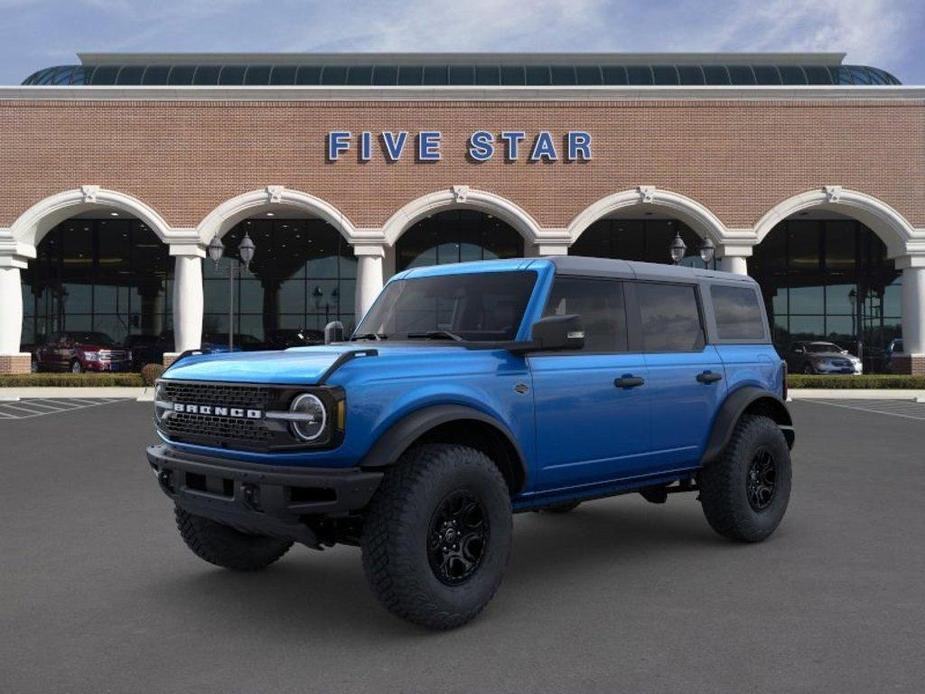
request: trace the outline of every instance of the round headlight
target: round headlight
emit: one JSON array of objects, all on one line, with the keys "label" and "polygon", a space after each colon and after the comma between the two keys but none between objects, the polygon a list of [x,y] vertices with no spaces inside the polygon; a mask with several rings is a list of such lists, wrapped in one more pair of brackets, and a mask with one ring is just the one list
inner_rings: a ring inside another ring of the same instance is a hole
[{"label": "round headlight", "polygon": [[326,422],[326,411],[324,405],[318,397],[312,394],[304,393],[295,398],[290,407],[291,414],[296,416],[290,420],[291,430],[295,436],[304,441],[312,441],[318,438],[324,431]]}]

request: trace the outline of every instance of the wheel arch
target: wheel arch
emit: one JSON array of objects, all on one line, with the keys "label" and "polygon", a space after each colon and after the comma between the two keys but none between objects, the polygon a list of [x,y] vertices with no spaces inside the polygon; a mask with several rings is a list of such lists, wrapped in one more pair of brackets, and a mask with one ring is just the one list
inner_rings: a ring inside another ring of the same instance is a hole
[{"label": "wheel arch", "polygon": [[792,418],[783,400],[777,396],[757,386],[744,386],[734,391],[727,396],[715,417],[706,448],[701,460],[701,465],[708,464],[718,458],[730,440],[737,424],[742,416],[748,414],[759,415],[768,417],[777,423],[785,437],[788,447],[793,448],[795,437]]},{"label": "wheel arch", "polygon": [[378,438],[362,461],[361,467],[371,469],[386,467],[395,464],[406,451],[417,443],[430,442],[455,443],[473,447],[487,454],[498,467],[505,479],[512,495],[523,489],[527,478],[525,457],[513,434],[505,425],[494,418],[474,408],[462,405],[433,405],[411,412],[395,423]]}]

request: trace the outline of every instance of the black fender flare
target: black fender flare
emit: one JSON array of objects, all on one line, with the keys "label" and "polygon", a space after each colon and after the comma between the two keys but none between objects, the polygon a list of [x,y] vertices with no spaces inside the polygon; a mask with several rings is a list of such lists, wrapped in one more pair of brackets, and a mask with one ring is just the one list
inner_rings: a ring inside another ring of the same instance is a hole
[{"label": "black fender flare", "polygon": [[360,464],[360,468],[371,469],[386,467],[394,464],[400,457],[418,438],[440,425],[462,420],[472,420],[491,426],[499,436],[503,437],[517,458],[511,462],[519,468],[515,471],[522,481],[521,488],[527,477],[526,460],[522,450],[513,434],[507,426],[490,415],[469,406],[447,404],[427,406],[411,412],[389,427],[372,446]]},{"label": "black fender flare", "polygon": [[788,447],[792,448],[795,438],[792,419],[784,401],[776,395],[756,386],[744,386],[735,390],[726,397],[715,418],[704,454],[701,460],[701,465],[707,464],[717,459],[727,445],[740,418],[750,407],[759,406],[761,411],[776,421],[787,441]]}]

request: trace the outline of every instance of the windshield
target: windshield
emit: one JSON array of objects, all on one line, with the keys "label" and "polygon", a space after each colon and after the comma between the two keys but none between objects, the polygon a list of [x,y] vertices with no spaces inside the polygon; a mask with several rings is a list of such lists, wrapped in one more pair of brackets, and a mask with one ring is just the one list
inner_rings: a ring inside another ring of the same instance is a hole
[{"label": "windshield", "polygon": [[471,273],[407,279],[389,283],[354,333],[354,339],[400,339],[413,338],[453,339],[457,337],[467,341],[509,341],[514,340],[537,277],[536,273],[531,271]]},{"label": "windshield", "polygon": [[835,352],[839,353],[843,351],[840,347],[833,343],[812,343],[807,346],[807,351],[813,353],[830,353]]},{"label": "windshield", "polygon": [[115,343],[112,338],[105,334],[97,332],[74,332],[68,334],[71,340],[77,343],[90,344],[105,347],[114,347]]}]

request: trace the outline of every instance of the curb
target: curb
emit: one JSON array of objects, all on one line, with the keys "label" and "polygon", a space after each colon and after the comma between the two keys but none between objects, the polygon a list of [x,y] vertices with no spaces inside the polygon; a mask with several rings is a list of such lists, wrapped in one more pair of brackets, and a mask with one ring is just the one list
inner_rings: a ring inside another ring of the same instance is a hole
[{"label": "curb", "polygon": [[55,399],[117,398],[131,399],[139,402],[153,402],[153,388],[141,387],[5,387],[0,389],[0,402],[14,402],[24,399],[40,399],[44,398]]},{"label": "curb", "polygon": [[835,400],[899,400],[919,402],[925,402],[925,390],[917,389],[825,389],[791,388],[788,392],[788,401],[820,399]]}]

